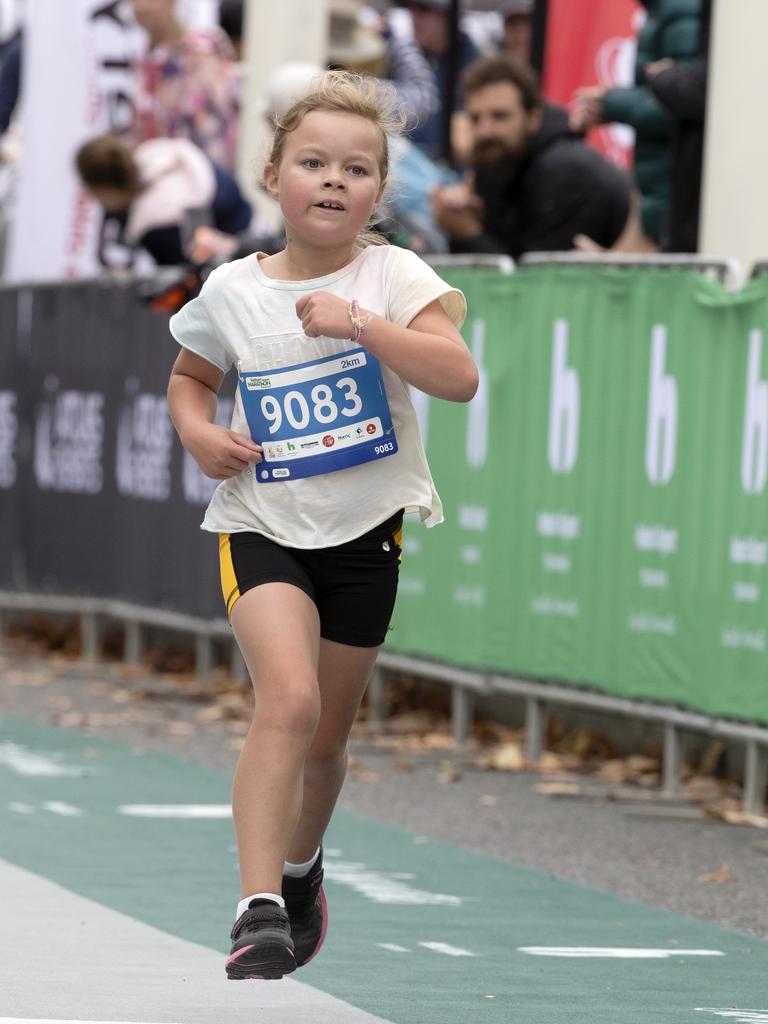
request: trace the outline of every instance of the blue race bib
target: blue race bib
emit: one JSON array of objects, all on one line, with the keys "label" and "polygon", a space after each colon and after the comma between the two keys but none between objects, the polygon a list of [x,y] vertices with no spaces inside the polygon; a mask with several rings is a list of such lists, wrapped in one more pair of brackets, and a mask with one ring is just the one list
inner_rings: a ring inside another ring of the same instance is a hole
[{"label": "blue race bib", "polygon": [[252,439],[263,447],[263,461],[253,468],[258,483],[290,480],[337,471],[395,454],[398,448],[378,360],[361,347],[343,353],[288,367],[261,372],[239,371],[239,390]]}]

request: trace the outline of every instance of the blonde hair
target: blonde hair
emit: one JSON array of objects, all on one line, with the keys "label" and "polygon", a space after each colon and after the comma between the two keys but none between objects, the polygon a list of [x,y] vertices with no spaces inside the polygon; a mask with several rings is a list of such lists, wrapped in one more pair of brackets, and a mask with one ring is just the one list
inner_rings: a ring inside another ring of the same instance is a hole
[{"label": "blonde hair", "polygon": [[[296,102],[283,114],[275,117],[275,127],[269,161],[279,168],[288,135],[296,130],[307,114],[316,111],[352,114],[364,118],[374,124],[380,134],[380,147],[378,166],[382,185],[386,184],[389,174],[389,138],[402,132],[406,123],[406,115],[399,104],[395,87],[390,83],[373,77],[340,70],[331,70],[320,75],[313,84],[311,92]],[[380,235],[367,231],[360,235],[360,242],[372,243],[385,241]]]}]

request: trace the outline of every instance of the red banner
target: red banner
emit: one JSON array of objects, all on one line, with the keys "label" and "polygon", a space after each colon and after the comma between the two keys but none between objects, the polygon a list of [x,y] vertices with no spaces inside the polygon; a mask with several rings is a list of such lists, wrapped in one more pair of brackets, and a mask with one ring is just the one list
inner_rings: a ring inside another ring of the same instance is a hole
[{"label": "red banner", "polygon": [[[570,105],[575,91],[582,86],[601,85],[610,87],[628,85],[633,81],[636,50],[636,37],[645,17],[645,10],[637,0],[549,0],[543,81],[544,93],[548,100],[566,106]],[[623,125],[605,125],[590,132],[589,141],[615,163],[624,167],[631,166],[634,137],[633,130]]]}]

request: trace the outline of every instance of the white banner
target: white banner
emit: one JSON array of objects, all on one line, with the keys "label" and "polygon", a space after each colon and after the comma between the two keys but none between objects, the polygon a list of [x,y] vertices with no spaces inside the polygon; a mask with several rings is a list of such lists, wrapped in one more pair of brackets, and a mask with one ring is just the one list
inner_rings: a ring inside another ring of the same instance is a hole
[{"label": "white banner", "polygon": [[130,5],[123,0],[66,0],[28,0],[25,26],[21,120],[23,139],[9,243],[7,277],[14,281],[50,280],[88,276],[98,272],[97,254],[101,212],[81,191],[74,168],[74,156],[79,145],[94,134],[127,128],[132,116],[133,75],[130,64],[144,41],[130,19]]}]

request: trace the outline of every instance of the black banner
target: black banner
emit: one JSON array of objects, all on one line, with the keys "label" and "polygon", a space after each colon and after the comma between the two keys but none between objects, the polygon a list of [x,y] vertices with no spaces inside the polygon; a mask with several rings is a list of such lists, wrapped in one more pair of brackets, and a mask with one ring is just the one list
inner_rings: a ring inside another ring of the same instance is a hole
[{"label": "black banner", "polygon": [[[221,617],[224,613],[219,590],[216,537],[198,528],[214,486],[181,448],[166,411],[165,390],[177,347],[168,330],[167,317],[148,310],[135,295],[135,283],[91,282],[0,291],[0,531],[0,589],[122,599],[133,603],[206,617]],[[219,418],[228,422],[234,383],[224,383]]]}]

